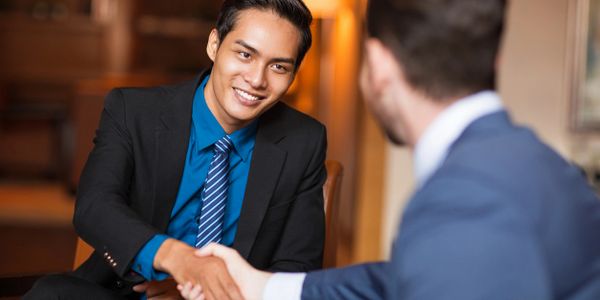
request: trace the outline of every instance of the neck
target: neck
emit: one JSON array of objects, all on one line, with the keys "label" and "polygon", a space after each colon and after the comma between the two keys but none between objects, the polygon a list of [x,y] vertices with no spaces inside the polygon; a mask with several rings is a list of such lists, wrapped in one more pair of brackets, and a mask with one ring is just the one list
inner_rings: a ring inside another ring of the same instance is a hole
[{"label": "neck", "polygon": [[224,108],[218,100],[213,88],[213,76],[210,76],[206,84],[204,91],[204,95],[206,102],[208,108],[224,131],[229,134],[243,127],[248,124],[243,124],[239,122],[236,122],[226,115],[227,113]]},{"label": "neck", "polygon": [[459,99],[460,98],[438,99],[433,99],[420,92],[413,89],[405,89],[406,92],[399,97],[403,97],[408,101],[403,101],[404,105],[403,104],[400,110],[403,116],[400,120],[404,121],[403,128],[405,128],[405,141],[408,147],[413,150],[420,139],[428,128],[433,122],[446,108]]}]

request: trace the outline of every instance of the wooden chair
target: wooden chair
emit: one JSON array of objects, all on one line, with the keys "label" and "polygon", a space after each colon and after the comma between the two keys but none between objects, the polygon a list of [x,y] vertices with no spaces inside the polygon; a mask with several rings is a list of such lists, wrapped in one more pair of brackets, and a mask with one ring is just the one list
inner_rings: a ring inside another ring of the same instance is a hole
[{"label": "wooden chair", "polygon": [[339,214],[340,199],[340,190],[343,174],[343,167],[338,161],[330,160],[326,160],[327,178],[323,187],[324,199],[324,204],[326,219],[326,237],[323,261],[323,268],[331,268],[337,266],[337,235],[338,227],[337,222]]},{"label": "wooden chair", "polygon": [[[343,167],[339,162],[332,160],[326,161],[327,177],[326,181],[323,187],[324,201],[324,206],[326,217],[326,238],[323,263],[324,268],[336,267],[337,248],[336,245],[337,231],[336,222],[339,210],[339,200],[340,189],[343,173]],[[90,256],[93,251],[92,247],[79,238],[77,243],[73,267],[75,269],[80,265]]]}]

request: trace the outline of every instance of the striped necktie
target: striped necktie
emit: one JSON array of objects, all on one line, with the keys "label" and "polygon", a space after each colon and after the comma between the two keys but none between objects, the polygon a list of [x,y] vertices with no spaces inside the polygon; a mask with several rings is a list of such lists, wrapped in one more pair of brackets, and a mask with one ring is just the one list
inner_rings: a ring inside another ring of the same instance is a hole
[{"label": "striped necktie", "polygon": [[229,181],[229,153],[233,146],[231,139],[227,136],[225,136],[214,144],[214,153],[209,168],[202,194],[202,205],[195,247],[199,248],[211,242],[220,243],[222,236],[223,219],[227,200]]}]

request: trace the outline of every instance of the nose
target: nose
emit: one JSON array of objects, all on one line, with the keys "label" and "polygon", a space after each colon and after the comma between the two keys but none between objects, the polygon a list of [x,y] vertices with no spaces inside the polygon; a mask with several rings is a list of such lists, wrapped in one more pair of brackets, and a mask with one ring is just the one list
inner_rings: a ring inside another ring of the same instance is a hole
[{"label": "nose", "polygon": [[265,68],[259,64],[256,64],[249,68],[245,74],[245,79],[252,87],[253,88],[258,90],[267,88],[267,81]]}]

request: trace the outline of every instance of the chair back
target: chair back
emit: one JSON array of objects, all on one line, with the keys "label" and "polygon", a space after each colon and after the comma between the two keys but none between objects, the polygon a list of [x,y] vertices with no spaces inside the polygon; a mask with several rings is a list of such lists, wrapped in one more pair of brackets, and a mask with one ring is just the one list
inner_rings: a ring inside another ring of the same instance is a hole
[{"label": "chair back", "polygon": [[340,203],[339,199],[340,195],[340,190],[343,174],[343,169],[342,164],[334,160],[326,160],[327,178],[323,187],[324,201],[324,206],[326,218],[326,236],[323,260],[323,268],[331,268],[337,266],[337,235],[338,229],[337,221],[339,217],[339,211]]},{"label": "chair back", "polygon": [[75,255],[73,263],[73,269],[77,268],[90,257],[93,251],[93,248],[88,244],[80,238],[79,237],[77,241]]}]

